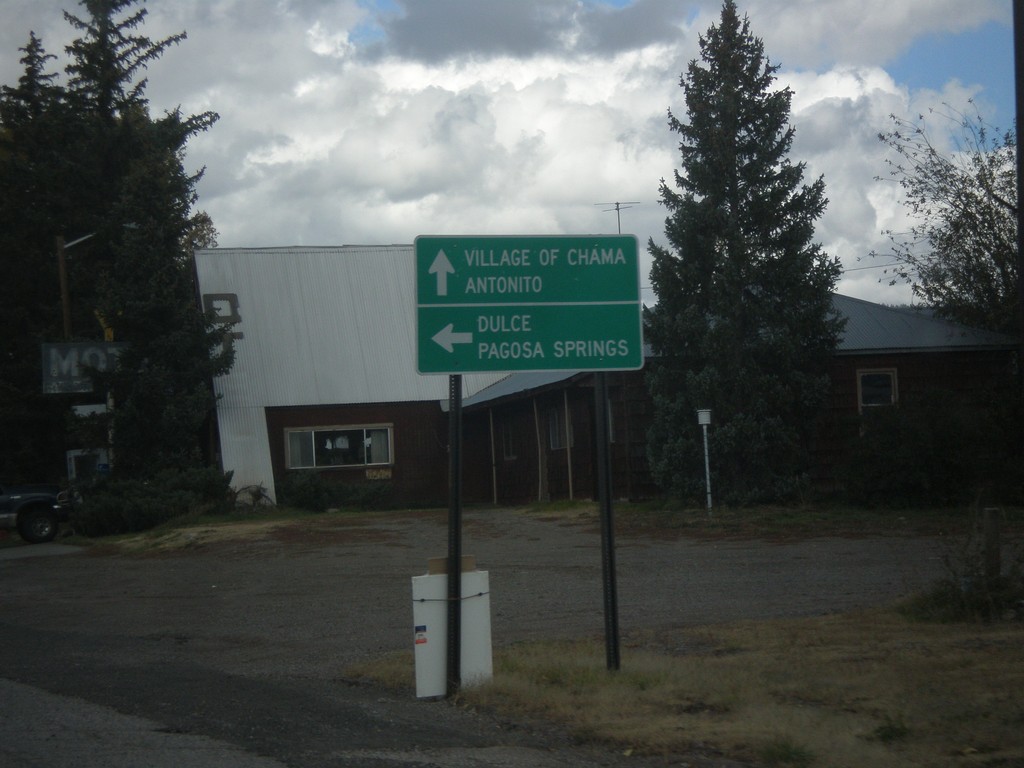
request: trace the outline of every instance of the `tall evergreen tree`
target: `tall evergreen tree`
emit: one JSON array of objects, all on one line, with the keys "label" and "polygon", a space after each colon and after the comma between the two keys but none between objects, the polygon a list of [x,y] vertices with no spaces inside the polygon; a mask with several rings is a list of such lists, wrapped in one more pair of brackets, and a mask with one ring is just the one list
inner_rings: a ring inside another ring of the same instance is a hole
[{"label": "tall evergreen tree", "polygon": [[691,62],[681,80],[689,122],[684,122],[669,111],[669,128],[680,136],[681,169],[675,171],[672,186],[662,179],[661,201],[669,211],[665,232],[671,248],[648,243],[653,260],[651,280],[659,302],[648,314],[648,337],[657,358],[648,378],[656,412],[649,438],[649,458],[656,478],[665,490],[683,496],[698,495],[703,487],[702,442],[694,411],[710,407],[714,421],[710,431],[713,483],[719,496],[735,503],[785,498],[800,490],[810,473],[809,450],[817,415],[828,393],[827,364],[842,326],[832,311],[831,296],[841,266],[813,242],[814,224],[826,206],[823,178],[804,184],[805,165],[788,161],[794,132],[789,123],[792,94],[788,88],[773,89],[777,67],[766,60],[761,40],[752,35],[748,19],[739,17],[734,0],[724,0],[720,20],[700,38],[700,59]]},{"label": "tall evergreen tree", "polygon": [[55,57],[45,52],[42,42],[33,32],[22,52],[23,73],[16,86],[0,87],[0,258],[5,276],[0,282],[0,326],[7,329],[0,347],[0,431],[5,437],[0,443],[0,477],[9,481],[40,479],[40,473],[50,478],[63,467],[65,404],[41,394],[39,342],[60,339],[61,319],[57,262],[54,247],[57,222],[67,210],[67,163],[60,150],[72,137],[62,90],[55,82],[57,75],[48,69]]},{"label": "tall evergreen tree", "polygon": [[[12,151],[0,157],[0,191],[6,204],[30,206],[39,218],[34,224],[50,244],[39,248],[51,273],[54,234],[90,238],[68,253],[69,282],[72,288],[72,337],[95,340],[110,332],[126,346],[116,371],[96,375],[98,392],[108,391],[113,401],[113,443],[115,472],[138,476],[163,468],[194,465],[204,442],[202,428],[214,404],[210,378],[229,369],[232,356],[220,348],[221,332],[198,309],[190,254],[199,233],[214,234],[208,215],[192,211],[201,174],[184,171],[186,141],[213,125],[218,117],[212,113],[185,117],[177,109],[158,118],[151,117],[141,73],[169,47],[185,39],[184,33],[155,42],[137,32],[147,15],[139,0],[81,0],[82,18],[65,12],[65,19],[82,34],[68,47],[67,82],[33,120],[50,141],[32,142],[21,123],[34,94],[50,82],[39,67],[48,60],[33,35],[26,60],[26,72],[17,91],[6,88],[0,101],[2,128]],[[39,327],[32,361],[38,366],[38,342],[58,339],[53,322]],[[56,281],[40,259],[30,278],[55,287]],[[49,312],[60,303],[55,289],[50,291]],[[37,199],[27,199],[25,189],[44,189]],[[57,124],[64,126],[60,141],[53,141]]]}]

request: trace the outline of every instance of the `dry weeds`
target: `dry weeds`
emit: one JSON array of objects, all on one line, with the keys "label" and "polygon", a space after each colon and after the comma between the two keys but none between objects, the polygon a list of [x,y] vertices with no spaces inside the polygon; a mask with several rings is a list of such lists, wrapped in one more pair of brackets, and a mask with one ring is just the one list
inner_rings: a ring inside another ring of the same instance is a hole
[{"label": "dry weeds", "polygon": [[[797,620],[741,623],[632,637],[625,643],[619,672],[606,671],[603,641],[523,644],[496,650],[494,681],[459,693],[458,702],[513,718],[538,719],[565,727],[576,739],[606,744],[629,753],[663,755],[711,750],[766,766],[894,767],[901,766],[1024,766],[1024,624],[1018,621],[987,625],[930,624],[911,621],[892,609]],[[371,663],[353,672],[406,688],[412,684],[411,653]]]}]

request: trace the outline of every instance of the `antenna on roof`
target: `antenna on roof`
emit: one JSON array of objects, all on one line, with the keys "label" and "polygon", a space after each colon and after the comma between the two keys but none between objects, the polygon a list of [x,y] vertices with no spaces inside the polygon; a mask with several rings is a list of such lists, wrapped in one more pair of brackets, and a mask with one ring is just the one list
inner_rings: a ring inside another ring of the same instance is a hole
[{"label": "antenna on roof", "polygon": [[626,202],[616,202],[596,203],[593,205],[604,206],[614,206],[611,208],[607,208],[604,212],[609,212],[613,210],[617,213],[617,217],[618,233],[621,234],[621,224],[620,211],[623,209],[629,208],[640,204],[640,201],[628,201]]}]

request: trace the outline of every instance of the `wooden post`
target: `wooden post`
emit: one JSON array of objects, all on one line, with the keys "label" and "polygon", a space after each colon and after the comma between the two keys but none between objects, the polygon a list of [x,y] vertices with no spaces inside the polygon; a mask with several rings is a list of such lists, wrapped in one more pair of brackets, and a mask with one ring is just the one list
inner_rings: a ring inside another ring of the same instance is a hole
[{"label": "wooden post", "polygon": [[71,324],[70,301],[65,240],[63,236],[56,236],[55,241],[56,245],[62,314],[63,332],[65,340],[69,340],[71,336]]}]

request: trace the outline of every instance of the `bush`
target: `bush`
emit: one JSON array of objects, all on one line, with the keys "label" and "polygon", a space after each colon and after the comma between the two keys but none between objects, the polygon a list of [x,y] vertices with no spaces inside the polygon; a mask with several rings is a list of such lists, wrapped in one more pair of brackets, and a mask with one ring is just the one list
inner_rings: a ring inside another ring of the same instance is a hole
[{"label": "bush", "polygon": [[870,506],[895,507],[926,506],[950,507],[976,503],[1015,503],[1024,475],[1019,448],[1015,446],[1015,416],[1001,412],[999,403],[987,406],[965,405],[951,393],[933,393],[916,402],[866,411],[861,421],[861,435],[838,472],[849,502]]},{"label": "bush", "polygon": [[72,525],[77,532],[87,536],[103,536],[148,530],[175,518],[187,515],[220,514],[232,510],[234,496],[230,489],[231,474],[212,468],[197,468],[179,471],[166,470],[147,479],[123,478],[104,479],[83,490],[72,516]]},{"label": "bush", "polygon": [[332,482],[323,475],[315,472],[292,472],[276,482],[277,500],[279,504],[303,510],[319,513],[331,508],[342,507],[352,507],[362,509],[378,509],[386,507],[391,498],[392,485],[385,483],[346,484]]},{"label": "bush", "polygon": [[[901,607],[904,614],[921,620],[947,622],[968,621],[991,621],[1005,618],[1024,619],[1024,546],[1018,538],[997,535],[986,540],[983,525],[980,518],[967,534],[950,542],[943,559],[948,575],[923,593],[905,602]],[[997,556],[990,560],[992,553]]]},{"label": "bush", "polygon": [[190,512],[211,515],[223,514],[231,511],[235,501],[235,495],[231,488],[232,472],[225,473],[214,467],[202,467],[179,471],[168,471],[157,476],[157,483],[168,490],[177,490],[188,494],[190,501]]},{"label": "bush", "polygon": [[337,492],[335,496],[335,506],[346,506],[369,510],[383,509],[388,507],[392,500],[392,486],[388,483],[375,482],[364,484],[334,486]]},{"label": "bush", "polygon": [[940,622],[989,621],[997,620],[1006,616],[1019,619],[1024,606],[1024,585],[1018,573],[1000,577],[994,580],[976,579],[957,579],[949,578],[938,581],[927,591],[906,601],[901,607],[901,612],[915,619]]},{"label": "bush", "polygon": [[313,512],[324,512],[330,505],[330,493],[326,484],[318,473],[306,472],[291,472],[275,483],[278,504],[302,510]]}]

